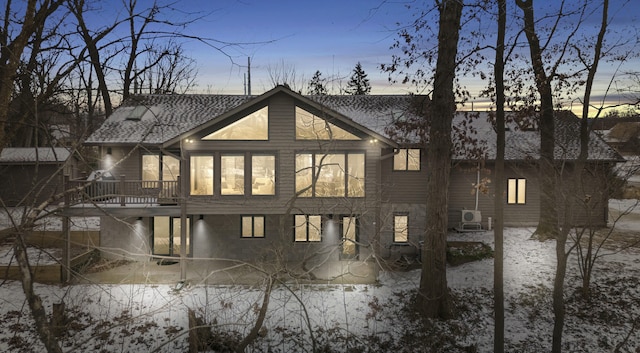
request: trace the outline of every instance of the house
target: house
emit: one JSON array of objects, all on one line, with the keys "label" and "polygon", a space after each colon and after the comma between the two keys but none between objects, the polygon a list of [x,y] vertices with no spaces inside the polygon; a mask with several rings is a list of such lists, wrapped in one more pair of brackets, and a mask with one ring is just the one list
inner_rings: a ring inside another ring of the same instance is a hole
[{"label": "house", "polygon": [[0,192],[1,205],[9,207],[30,205],[34,203],[39,203],[58,193],[63,190],[63,175],[74,177],[78,169],[78,160],[68,149],[59,147],[6,147],[0,153]]},{"label": "house", "polygon": [[[419,108],[429,103],[425,96],[304,96],[279,86],[259,96],[205,95],[153,95],[135,96],[123,103],[85,142],[101,149],[101,168],[111,171],[116,180],[102,182],[108,191],[95,196],[85,192],[74,195],[66,215],[101,215],[101,247],[109,250],[106,255],[144,260],[167,256],[184,256],[194,259],[220,259],[260,261],[285,268],[300,268],[316,277],[333,277],[365,260],[394,258],[403,254],[416,254],[425,231],[426,187],[426,157],[417,132],[395,133],[393,127],[404,121],[417,121]],[[449,224],[485,228],[493,210],[493,193],[490,183],[495,136],[488,113],[470,114],[460,113],[455,124],[465,127],[464,138],[458,140],[450,187]],[[539,202],[534,162],[539,140],[535,131],[514,131],[509,132],[505,223],[513,225],[533,225],[537,220]],[[601,139],[594,139],[589,159],[605,171],[620,158]],[[568,132],[574,131],[569,117],[559,126],[558,135],[574,145],[558,149],[558,158],[575,159],[575,140]],[[607,194],[593,195],[599,222],[605,222]],[[594,178],[588,192],[603,190],[599,173]]]}]

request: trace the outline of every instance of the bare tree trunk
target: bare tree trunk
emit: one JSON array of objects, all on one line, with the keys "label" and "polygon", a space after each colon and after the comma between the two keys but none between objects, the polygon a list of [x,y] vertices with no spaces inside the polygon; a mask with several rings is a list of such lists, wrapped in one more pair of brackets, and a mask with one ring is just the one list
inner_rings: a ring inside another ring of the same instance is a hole
[{"label": "bare tree trunk", "polygon": [[566,270],[566,258],[565,247],[568,233],[560,231],[558,220],[556,196],[556,172],[554,155],[555,145],[555,129],[551,78],[546,74],[542,55],[542,51],[535,27],[533,0],[516,0],[517,5],[523,11],[524,19],[524,29],[529,45],[532,68],[534,72],[536,87],[540,96],[540,107],[541,113],[539,121],[540,137],[539,179],[540,185],[540,214],[536,235],[541,239],[556,239],[556,252],[557,264],[552,299],[555,318],[554,322],[552,352],[557,353],[561,352],[562,334],[564,324],[565,310],[563,293]]},{"label": "bare tree trunk", "polygon": [[533,0],[516,0],[517,5],[522,9],[524,16],[524,29],[529,45],[532,66],[536,85],[540,98],[540,117],[539,121],[540,139],[539,177],[540,181],[540,213],[536,235],[542,239],[555,239],[559,232],[556,196],[556,173],[554,152],[555,146],[555,139],[554,134],[555,130],[553,100],[551,84],[551,78],[546,74],[539,39],[536,32],[533,5]]},{"label": "bare tree trunk", "polygon": [[252,329],[248,335],[242,340],[236,349],[236,352],[241,353],[245,352],[246,347],[257,338],[264,322],[267,312],[271,294],[273,288],[274,280],[273,276],[267,276],[267,285],[264,292],[263,297],[263,301],[259,311],[258,316],[254,325]]},{"label": "bare tree trunk", "polygon": [[425,317],[448,319],[451,315],[451,307],[446,276],[446,240],[448,225],[448,188],[450,175],[452,142],[451,138],[452,122],[455,111],[455,99],[453,89],[455,74],[458,39],[463,4],[462,0],[444,0],[440,5],[440,17],[438,41],[438,55],[435,75],[433,97],[430,118],[430,127],[427,154],[428,171],[427,184],[427,222],[426,237],[422,250],[423,263],[419,291],[416,304],[419,312]]},{"label": "bare tree trunk", "polygon": [[[582,114],[580,124],[580,153],[576,162],[573,179],[575,180],[569,193],[569,197],[575,197],[578,193],[578,187],[582,185],[583,173],[588,156],[588,152],[589,134],[588,117],[590,105],[590,97],[601,54],[605,36],[608,25],[608,10],[609,0],[603,0],[601,26],[594,49],[593,63],[587,67],[588,71],[583,100]],[[581,265],[583,266],[582,291],[584,298],[590,298],[590,292],[589,288],[593,266],[592,258],[593,254],[593,232],[590,230],[587,248],[587,253]],[[573,224],[564,225],[567,229],[574,226]],[[585,210],[589,205],[585,204]]]},{"label": "bare tree trunk", "polygon": [[48,321],[47,316],[40,297],[34,293],[32,272],[27,257],[26,245],[22,233],[16,232],[13,249],[21,272],[21,279],[23,290],[36,325],[36,330],[48,353],[62,353],[62,350],[55,338]]},{"label": "bare tree trunk", "polygon": [[494,212],[496,220],[494,232],[494,318],[495,322],[494,333],[494,353],[504,353],[504,289],[503,285],[504,259],[503,241],[504,235],[504,182],[505,174],[504,170],[505,140],[505,112],[504,108],[505,102],[504,73],[504,49],[506,26],[506,0],[498,0],[498,34],[496,46],[496,55],[494,69],[494,73],[496,85],[496,130],[497,136],[495,170],[495,185]]}]

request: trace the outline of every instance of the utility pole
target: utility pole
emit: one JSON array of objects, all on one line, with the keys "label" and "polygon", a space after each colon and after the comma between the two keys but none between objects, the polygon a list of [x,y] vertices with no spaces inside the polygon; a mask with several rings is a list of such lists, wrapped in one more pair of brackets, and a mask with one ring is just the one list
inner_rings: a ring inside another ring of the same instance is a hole
[{"label": "utility pole", "polygon": [[248,62],[248,66],[247,79],[247,95],[250,96],[251,96],[251,61],[250,57],[247,58]]}]

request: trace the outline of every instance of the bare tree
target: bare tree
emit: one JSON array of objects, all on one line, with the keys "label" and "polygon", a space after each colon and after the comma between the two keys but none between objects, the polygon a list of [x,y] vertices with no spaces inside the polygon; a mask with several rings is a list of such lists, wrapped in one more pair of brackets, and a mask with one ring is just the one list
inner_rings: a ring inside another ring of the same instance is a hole
[{"label": "bare tree", "polygon": [[287,87],[292,90],[300,93],[301,91],[300,87],[304,85],[302,83],[305,79],[298,77],[297,72],[294,66],[281,61],[278,65],[270,65],[267,67],[267,71],[271,85],[275,87],[275,86],[282,85]]},{"label": "bare tree", "polygon": [[188,91],[194,86],[197,73],[194,60],[186,56],[181,45],[170,41],[159,51],[153,50],[152,55],[147,60],[145,67],[149,67],[138,80],[136,79],[134,86],[139,88],[137,93],[146,92],[150,94],[161,94],[184,93]]},{"label": "bare tree", "polygon": [[5,127],[8,120],[8,113],[12,95],[14,91],[14,84],[23,53],[30,39],[39,29],[43,28],[45,23],[50,15],[58,9],[63,2],[62,0],[53,1],[49,0],[43,2],[39,2],[35,0],[30,0],[26,3],[24,16],[22,22],[18,24],[19,28],[15,30],[16,36],[11,39],[10,34],[14,32],[12,14],[12,1],[8,0],[6,4],[0,36],[0,144],[0,151],[6,144],[6,131]]},{"label": "bare tree", "polygon": [[417,301],[417,310],[426,317],[450,318],[451,308],[446,276],[446,239],[448,228],[447,220],[449,175],[451,166],[452,139],[451,134],[453,117],[455,112],[454,84],[460,23],[463,5],[462,1],[456,0],[440,2],[440,16],[438,40],[438,55],[435,72],[433,97],[430,112],[431,118],[427,151],[427,162],[429,166],[427,180],[427,222],[426,237],[422,250],[423,264]]},{"label": "bare tree", "polygon": [[494,69],[496,104],[496,147],[495,172],[495,188],[494,209],[496,221],[494,232],[494,241],[495,245],[494,256],[494,316],[495,320],[494,337],[494,352],[499,353],[504,352],[504,285],[503,275],[504,271],[504,200],[503,195],[505,174],[504,170],[505,148],[505,112],[504,59],[507,12],[506,0],[498,0],[498,28]]}]

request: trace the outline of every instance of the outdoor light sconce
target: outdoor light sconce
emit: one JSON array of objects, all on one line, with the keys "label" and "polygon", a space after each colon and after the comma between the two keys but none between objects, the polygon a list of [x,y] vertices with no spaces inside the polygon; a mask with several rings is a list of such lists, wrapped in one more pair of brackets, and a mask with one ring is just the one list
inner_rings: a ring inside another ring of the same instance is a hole
[{"label": "outdoor light sconce", "polygon": [[142,221],[142,217],[138,217],[137,219],[138,221]]},{"label": "outdoor light sconce", "polygon": [[199,217],[199,220],[203,220],[204,215],[203,217],[202,213]]},{"label": "outdoor light sconce", "polygon": [[112,153],[112,149],[111,147],[107,147],[106,155],[107,153],[107,155],[111,155]]}]

